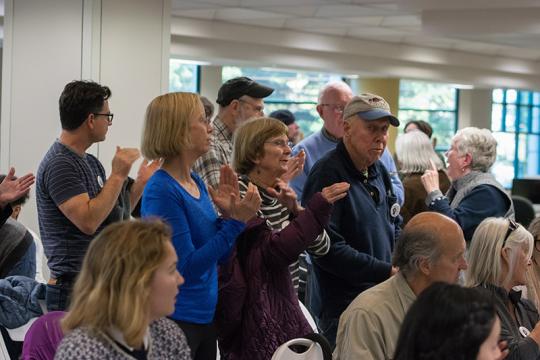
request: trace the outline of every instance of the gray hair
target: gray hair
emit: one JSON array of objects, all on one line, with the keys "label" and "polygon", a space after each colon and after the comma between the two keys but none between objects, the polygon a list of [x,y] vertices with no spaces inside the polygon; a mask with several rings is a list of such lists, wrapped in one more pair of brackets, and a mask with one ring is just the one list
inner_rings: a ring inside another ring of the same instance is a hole
[{"label": "gray hair", "polygon": [[439,234],[429,229],[421,229],[413,227],[405,227],[400,236],[397,242],[394,250],[392,262],[394,266],[398,267],[407,279],[408,278],[420,272],[420,266],[421,260],[427,259],[433,265],[441,255],[441,251],[439,239]]},{"label": "gray hair", "polygon": [[529,260],[532,255],[534,242],[532,236],[523,226],[519,225],[516,230],[510,232],[504,246],[505,249],[509,249],[510,256],[508,273],[505,279],[502,279],[502,257],[501,253],[506,234],[509,230],[509,220],[505,218],[488,218],[483,220],[474,232],[468,254],[468,259],[469,266],[466,272],[465,285],[471,287],[478,286],[482,284],[489,283],[498,286],[503,286],[508,285],[515,268],[519,254],[518,250],[526,246],[528,253]]},{"label": "gray hair", "polygon": [[455,141],[459,155],[470,154],[472,159],[471,165],[471,169],[483,172],[488,172],[496,159],[497,151],[497,142],[489,129],[481,129],[474,127],[468,127],[460,130],[456,133],[452,140]]},{"label": "gray hair", "polygon": [[540,216],[538,216],[529,224],[528,231],[533,235],[534,239],[540,237]]},{"label": "gray hair", "polygon": [[350,93],[352,97],[352,90],[348,84],[342,81],[333,81],[335,82],[330,82],[328,83],[320,90],[318,98],[318,104],[321,104],[323,97],[328,93],[334,91],[338,91]]},{"label": "gray hair", "polygon": [[442,170],[444,167],[442,162],[435,152],[430,140],[426,134],[420,131],[416,130],[400,135],[396,141],[396,152],[399,163],[400,172],[404,174],[422,173],[426,170],[431,168],[430,159],[434,163],[438,170]]}]

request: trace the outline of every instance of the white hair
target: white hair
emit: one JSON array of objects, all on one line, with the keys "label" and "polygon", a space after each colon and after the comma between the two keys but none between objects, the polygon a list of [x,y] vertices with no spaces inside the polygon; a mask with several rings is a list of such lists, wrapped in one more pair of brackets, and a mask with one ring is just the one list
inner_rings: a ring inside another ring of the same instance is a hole
[{"label": "white hair", "polygon": [[[466,286],[472,287],[487,283],[502,287],[509,285],[519,254],[520,249],[526,248],[528,259],[532,256],[534,244],[533,236],[522,226],[518,225],[517,229],[510,232],[508,237],[505,243],[505,237],[509,230],[509,220],[505,218],[487,218],[481,222],[475,231],[472,238],[468,254],[468,262],[469,266],[466,272]],[[504,249],[509,249],[509,267],[507,276],[503,279],[502,276],[502,256],[503,242],[504,244]]]},{"label": "white hair", "polygon": [[322,100],[322,99],[328,92],[335,91],[339,91],[349,93],[352,95],[352,90],[348,84],[342,81],[333,81],[335,82],[330,82],[328,83],[320,90],[318,98],[318,104],[321,104]]},{"label": "white hair", "polygon": [[481,129],[474,127],[468,127],[460,130],[456,133],[452,140],[455,141],[459,155],[470,154],[472,159],[471,165],[471,169],[483,172],[488,172],[496,159],[497,151],[497,142],[489,129]]},{"label": "white hair", "polygon": [[430,159],[435,165],[437,170],[441,170],[445,167],[442,162],[435,152],[431,142],[427,135],[417,129],[401,135],[396,139],[396,153],[401,173],[405,174],[422,173],[426,170],[431,168]]}]

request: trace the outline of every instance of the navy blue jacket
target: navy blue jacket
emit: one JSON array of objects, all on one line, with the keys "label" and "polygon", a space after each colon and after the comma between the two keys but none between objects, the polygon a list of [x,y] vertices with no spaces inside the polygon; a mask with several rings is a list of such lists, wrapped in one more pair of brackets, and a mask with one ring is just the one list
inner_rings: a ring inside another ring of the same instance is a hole
[{"label": "navy blue jacket", "polygon": [[[397,206],[397,197],[393,194],[389,175],[381,162],[377,161],[368,168],[367,178],[355,167],[342,141],[331,151],[315,164],[310,173],[304,187],[302,202],[306,203],[314,194],[323,188],[337,182],[348,182],[351,186],[347,196],[335,203],[327,230],[331,241],[329,254],[314,260],[315,275],[319,284],[322,309],[322,313],[329,317],[338,317],[341,313],[358,294],[372,286],[389,278],[391,270],[391,256],[395,241],[399,235],[401,220]],[[391,216],[391,209],[394,204],[395,217]]]}]

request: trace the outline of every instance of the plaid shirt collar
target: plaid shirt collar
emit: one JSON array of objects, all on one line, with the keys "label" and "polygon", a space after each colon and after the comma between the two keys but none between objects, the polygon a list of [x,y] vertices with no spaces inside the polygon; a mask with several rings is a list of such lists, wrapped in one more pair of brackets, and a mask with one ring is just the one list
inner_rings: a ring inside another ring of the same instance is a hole
[{"label": "plaid shirt collar", "polygon": [[232,143],[233,134],[229,129],[218,116],[216,116],[213,122],[215,137],[221,140],[224,140],[229,142]]}]

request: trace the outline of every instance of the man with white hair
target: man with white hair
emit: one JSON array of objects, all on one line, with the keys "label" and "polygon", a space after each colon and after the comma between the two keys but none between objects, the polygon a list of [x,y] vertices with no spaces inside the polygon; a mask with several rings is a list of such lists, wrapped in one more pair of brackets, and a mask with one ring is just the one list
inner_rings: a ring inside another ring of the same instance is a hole
[{"label": "man with white hair", "polygon": [[420,293],[432,284],[439,281],[451,283],[457,283],[461,272],[468,267],[464,257],[466,245],[462,230],[456,222],[446,216],[433,212],[423,212],[413,217],[408,223],[401,234],[393,254],[393,265],[399,268],[398,273],[387,280],[363,292],[349,305],[340,318],[334,354],[334,359],[341,360],[361,359],[365,360],[392,359],[402,322],[409,308]]}]

